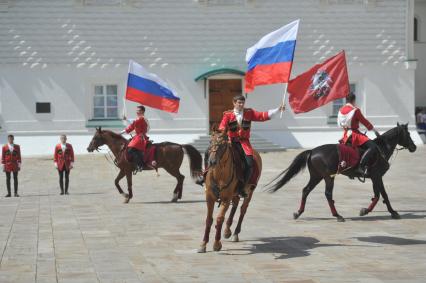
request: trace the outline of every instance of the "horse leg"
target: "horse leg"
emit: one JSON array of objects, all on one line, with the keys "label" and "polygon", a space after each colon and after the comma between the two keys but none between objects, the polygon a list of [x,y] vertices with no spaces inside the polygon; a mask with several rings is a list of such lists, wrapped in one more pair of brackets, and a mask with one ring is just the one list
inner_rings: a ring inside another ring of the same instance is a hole
[{"label": "horse leg", "polygon": [[213,250],[216,251],[220,251],[222,247],[221,241],[221,233],[222,227],[226,213],[227,209],[229,208],[230,202],[231,201],[223,201],[221,204],[219,213],[216,220],[216,227],[215,241],[213,246]]},{"label": "horse leg", "polygon": [[380,192],[383,198],[383,202],[385,203],[390,214],[393,219],[399,219],[401,218],[397,211],[394,210],[391,205],[387,194],[385,190],[385,189],[382,178],[379,178],[378,180],[378,184],[380,188]]},{"label": "horse leg", "polygon": [[173,196],[171,202],[177,202],[179,198],[180,199],[182,198],[183,184],[185,177],[185,176],[180,173],[179,168],[177,168],[177,171],[175,168],[171,168],[165,167],[163,168],[171,175],[176,178],[177,182],[177,184],[173,192]]},{"label": "horse leg", "polygon": [[240,214],[239,218],[238,223],[234,232],[234,234],[232,240],[234,242],[238,242],[239,240],[239,236],[238,236],[241,231],[241,228],[244,217],[247,211],[248,207],[253,195],[254,191],[255,190],[250,190],[248,197],[244,199],[243,203],[240,209]]},{"label": "horse leg", "polygon": [[308,184],[303,188],[302,197],[299,209],[297,212],[293,213],[294,220],[295,219],[296,219],[300,217],[300,216],[304,211],[307,198],[310,193],[322,179],[321,177],[312,176],[311,174]]},{"label": "horse leg", "polygon": [[206,251],[206,246],[209,241],[209,236],[211,228],[211,226],[213,222],[213,214],[215,201],[213,197],[206,196],[207,211],[207,215],[205,223],[205,230],[203,240],[199,249],[198,248],[198,253],[205,253]]},{"label": "horse leg", "polygon": [[339,215],[335,207],[333,198],[334,178],[331,178],[327,177],[326,179],[325,177],[326,186],[325,195],[327,199],[329,206],[333,216],[336,217],[338,222],[343,222],[346,220],[340,215]]},{"label": "horse leg", "polygon": [[132,173],[131,171],[126,173],[126,176],[128,188],[128,194],[125,194],[125,199],[124,203],[128,203],[133,196],[132,187]]},{"label": "horse leg", "polygon": [[373,182],[373,186],[374,196],[371,200],[372,201],[368,208],[362,208],[360,211],[360,216],[364,216],[371,212],[372,212],[378,201],[380,197],[380,188],[378,185],[376,180],[374,179],[371,181]]},{"label": "horse leg", "polygon": [[179,170],[177,173],[178,173],[176,177],[178,183],[177,184],[174,191],[172,202],[177,202],[177,200],[182,198],[183,186],[183,184],[185,177],[184,175],[180,174]]},{"label": "horse leg", "polygon": [[125,174],[124,170],[120,170],[120,171],[115,180],[115,185],[119,193],[122,194],[124,193],[119,183],[119,182],[125,175]]},{"label": "horse leg", "polygon": [[233,218],[238,207],[239,201],[240,201],[240,197],[239,196],[235,196],[232,201],[232,207],[230,213],[230,214],[227,220],[226,225],[224,232],[224,238],[228,239],[229,238],[230,238],[232,234],[231,229],[230,229],[233,222]]}]

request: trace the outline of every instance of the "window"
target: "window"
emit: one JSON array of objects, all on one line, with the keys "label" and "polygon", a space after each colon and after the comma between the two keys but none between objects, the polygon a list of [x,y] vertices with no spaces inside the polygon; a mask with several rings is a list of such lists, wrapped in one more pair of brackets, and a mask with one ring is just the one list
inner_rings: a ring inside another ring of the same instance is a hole
[{"label": "window", "polygon": [[414,40],[415,42],[419,41],[418,32],[418,18],[416,17],[414,17]]},{"label": "window", "polygon": [[[341,98],[343,99],[334,100],[333,103],[332,113],[331,117],[337,117],[338,113],[340,108],[345,105],[345,98]],[[356,84],[352,83],[350,85],[350,92],[356,94]]]},{"label": "window", "polygon": [[51,113],[51,104],[47,102],[37,102],[36,105],[36,113]]},{"label": "window", "polygon": [[108,84],[106,85],[94,85],[93,108],[93,119],[114,119],[118,118],[118,108],[117,91],[118,87],[115,85]]},{"label": "window", "polygon": [[[337,116],[340,108],[345,105],[345,98],[341,98],[343,99],[338,99],[333,101],[332,106],[332,112],[330,116],[328,117],[327,124],[331,125],[335,125],[337,122]],[[355,83],[351,83],[350,86],[350,92],[356,94],[356,85]]]}]

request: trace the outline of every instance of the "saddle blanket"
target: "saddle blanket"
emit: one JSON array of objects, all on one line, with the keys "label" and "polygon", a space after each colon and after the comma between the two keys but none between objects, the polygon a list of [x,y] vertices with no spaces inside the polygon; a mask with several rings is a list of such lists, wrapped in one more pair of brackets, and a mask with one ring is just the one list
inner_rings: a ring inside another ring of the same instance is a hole
[{"label": "saddle blanket", "polygon": [[360,158],[358,150],[353,148],[353,147],[342,144],[338,144],[339,160],[339,171],[344,170],[355,167],[358,163],[360,159]]},{"label": "saddle blanket", "polygon": [[156,148],[156,146],[152,144],[150,145],[148,145],[145,151],[144,156],[144,163],[148,166],[156,168],[157,166],[155,158]]}]

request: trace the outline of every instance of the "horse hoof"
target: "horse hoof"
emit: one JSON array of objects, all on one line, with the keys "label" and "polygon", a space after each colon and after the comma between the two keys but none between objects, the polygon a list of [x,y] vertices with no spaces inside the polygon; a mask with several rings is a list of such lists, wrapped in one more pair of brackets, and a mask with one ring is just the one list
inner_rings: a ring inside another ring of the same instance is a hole
[{"label": "horse hoof", "polygon": [[234,234],[232,240],[234,242],[239,242],[239,238],[238,234]]},{"label": "horse hoof", "polygon": [[229,229],[227,229],[223,232],[225,233],[223,234],[225,239],[229,239],[231,237],[232,233]]},{"label": "horse hoof", "polygon": [[364,216],[368,214],[369,212],[367,208],[363,208],[360,210],[360,214],[358,215],[363,216]]},{"label": "horse hoof", "polygon": [[300,215],[298,212],[294,212],[293,215],[294,219],[298,219]]},{"label": "horse hoof", "polygon": [[178,196],[176,195],[174,196],[173,197],[171,201],[173,203],[177,203],[178,199]]},{"label": "horse hoof", "polygon": [[206,246],[201,246],[197,251],[197,253],[206,253]]},{"label": "horse hoof", "polygon": [[213,248],[214,251],[220,251],[222,249],[222,245],[220,241],[218,241],[214,243]]},{"label": "horse hoof", "polygon": [[402,217],[396,212],[395,212],[391,214],[392,219],[399,219]]},{"label": "horse hoof", "polygon": [[130,198],[127,197],[127,199],[126,197],[123,203],[127,204],[128,202],[129,204]]},{"label": "horse hoof", "polygon": [[345,222],[345,219],[341,216],[337,216],[337,221],[340,222]]}]

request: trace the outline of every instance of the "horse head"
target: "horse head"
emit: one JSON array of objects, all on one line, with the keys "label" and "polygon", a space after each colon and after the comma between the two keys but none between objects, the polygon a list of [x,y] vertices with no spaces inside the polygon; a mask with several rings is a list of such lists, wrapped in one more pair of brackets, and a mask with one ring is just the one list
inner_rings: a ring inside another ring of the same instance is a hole
[{"label": "horse head", "polygon": [[225,151],[228,145],[228,137],[225,131],[222,131],[218,129],[216,125],[215,124],[212,128],[211,138],[209,150],[209,166],[213,166],[217,164],[218,160],[220,160]]},{"label": "horse head", "polygon": [[397,143],[404,148],[406,148],[411,152],[415,152],[417,147],[416,146],[411,137],[408,128],[408,123],[406,124],[401,124],[397,123],[398,133],[398,139]]},{"label": "horse head", "polygon": [[96,131],[87,149],[88,152],[92,152],[99,149],[99,147],[105,144],[105,139],[103,136],[103,132],[101,128],[102,127],[98,127],[97,129],[96,127]]}]

